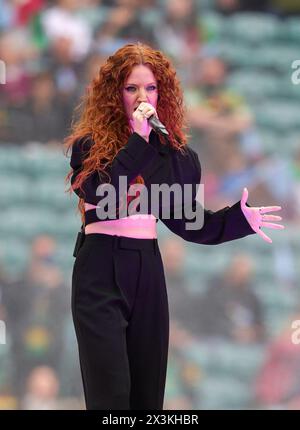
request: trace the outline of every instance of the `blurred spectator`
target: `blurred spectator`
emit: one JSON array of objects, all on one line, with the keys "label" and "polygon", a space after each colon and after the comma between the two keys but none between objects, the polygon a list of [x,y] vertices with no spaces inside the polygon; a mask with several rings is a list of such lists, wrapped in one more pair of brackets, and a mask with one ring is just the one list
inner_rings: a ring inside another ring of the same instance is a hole
[{"label": "blurred spectator", "polygon": [[282,330],[268,346],[265,356],[265,360],[258,374],[256,382],[256,399],[257,405],[261,408],[300,409],[300,368],[299,351],[300,345],[293,343],[292,338],[293,330],[291,330],[291,323],[295,320],[300,320],[299,310],[289,318],[285,326]]},{"label": "blurred spectator", "polygon": [[184,357],[182,352],[186,346],[186,337],[184,333],[177,332],[173,331],[170,337],[170,343],[168,363],[168,371],[166,385],[166,393],[164,405],[164,409],[189,410],[198,409],[198,405],[197,392],[195,388],[199,385],[201,377],[201,370],[196,364]]},{"label": "blurred spectator", "polygon": [[29,67],[29,62],[36,58],[38,54],[37,51],[31,43],[29,33],[25,30],[11,30],[0,35],[0,57],[6,66],[6,81],[5,85],[0,85],[1,107],[5,107],[8,105],[21,106],[26,103],[27,98],[30,93],[30,87],[32,72]]},{"label": "blurred spectator", "polygon": [[232,13],[245,11],[270,12],[270,0],[216,0],[216,10],[224,15],[228,15]]},{"label": "blurred spectator", "polygon": [[195,389],[199,376],[199,370],[195,364],[186,360],[182,354],[187,346],[197,341],[190,329],[193,325],[196,318],[194,300],[188,291],[188,283],[185,271],[185,265],[186,251],[184,242],[180,239],[174,236],[163,240],[160,245],[164,266],[168,295],[170,319],[169,363],[176,367],[176,374],[172,375],[171,368],[169,371],[169,385],[174,384],[179,384],[180,388],[179,392],[170,392],[170,397],[165,406],[168,409],[192,409],[197,407],[197,402]]},{"label": "blurred spectator", "polygon": [[80,96],[84,93],[85,88],[80,85],[84,79],[84,74],[87,66],[85,62],[77,62],[72,58],[71,51],[71,40],[63,36],[56,39],[50,47],[44,51],[41,60],[42,69],[46,67],[51,75],[55,85],[55,97],[54,102],[59,107],[66,131],[70,127],[72,115],[75,107],[78,104]]},{"label": "blurred spectator", "polygon": [[[232,204],[239,196],[245,183],[251,184],[256,172],[251,168],[259,163],[263,156],[261,141],[257,138],[252,115],[244,100],[240,95],[226,87],[226,78],[229,70],[223,60],[217,57],[204,56],[199,59],[195,58],[193,76],[189,85],[185,90],[185,98],[187,106],[187,112],[189,123],[195,134],[195,139],[191,142],[191,146],[198,154],[203,166],[203,182],[209,186],[205,191],[205,199],[213,211],[219,208],[222,201],[229,199]],[[252,189],[252,193],[257,199],[262,198],[270,202],[270,194],[264,185],[255,183],[257,190]]]},{"label": "blurred spectator", "polygon": [[194,74],[193,81],[190,85],[197,87],[191,91],[186,91],[186,96],[189,107],[189,118],[192,126],[202,129],[202,130],[225,138],[232,138],[238,134],[246,131],[252,124],[253,119],[243,99],[240,95],[226,89],[225,81],[226,83],[227,68],[224,62],[218,57],[206,57],[195,61]]},{"label": "blurred spectator", "polygon": [[270,3],[273,9],[277,12],[283,16],[294,15],[299,15],[300,11],[300,4],[298,0],[270,0]]},{"label": "blurred spectator", "polygon": [[[0,323],[6,321],[6,319],[7,315],[5,306],[3,302],[3,292],[7,287],[9,284],[9,278],[4,266],[3,263],[0,263]],[[0,335],[0,345],[6,340],[6,336],[2,336],[2,332]]]},{"label": "blurred spectator", "polygon": [[31,19],[39,12],[45,7],[45,1],[43,0],[13,0],[12,3],[14,4],[15,8],[15,24],[17,25],[24,26],[30,24]]},{"label": "blurred spectator", "polygon": [[31,261],[26,272],[19,280],[12,283],[3,290],[3,301],[6,312],[6,321],[12,341],[11,350],[13,366],[12,385],[15,394],[20,395],[24,390],[25,379],[32,368],[42,363],[50,365],[55,369],[59,369],[64,343],[64,328],[69,309],[69,294],[60,271],[53,260],[56,246],[55,242],[50,236],[39,236],[33,241]]},{"label": "blurred spectator", "polygon": [[240,96],[229,91],[225,87],[225,81],[227,72],[225,63],[221,59],[208,57],[201,60],[195,60],[194,75],[189,87],[185,92],[185,97],[188,108],[188,118],[191,126],[197,130],[198,134],[198,143],[194,142],[192,146],[199,155],[207,170],[211,170],[223,174],[231,170],[226,165],[232,157],[243,157],[241,148],[240,137],[250,129],[252,122],[252,118],[245,104]]},{"label": "blurred spectator", "polygon": [[45,0],[10,0],[12,1],[4,0],[0,0],[0,8],[1,12],[0,19],[0,29],[6,29],[13,26],[17,27],[29,25],[31,21],[45,6]]},{"label": "blurred spectator", "polygon": [[77,90],[77,86],[84,69],[83,63],[78,64],[73,61],[71,53],[71,41],[66,37],[60,37],[55,40],[51,46],[50,51],[45,51],[44,56],[45,61],[49,68],[49,70],[55,81],[60,102],[64,102],[64,98],[71,97],[71,99],[73,95]]},{"label": "blurred spectator", "polygon": [[188,330],[193,323],[194,316],[192,312],[193,310],[192,306],[193,300],[189,293],[188,281],[185,270],[186,250],[184,242],[179,238],[173,236],[163,240],[160,246],[164,266],[168,295],[170,317],[172,322],[183,329]]},{"label": "blurred spectator", "polygon": [[0,30],[2,31],[11,28],[14,23],[14,8],[11,1],[6,0],[0,0],[0,8],[1,12],[0,17]]},{"label": "blurred spectator", "polygon": [[275,248],[273,252],[274,260],[274,274],[277,280],[288,295],[291,291],[298,291],[299,280],[296,267],[297,267],[296,259],[290,242],[283,242],[279,247]]},{"label": "blurred spectator", "polygon": [[26,104],[21,107],[11,107],[6,110],[7,115],[5,127],[3,123],[0,133],[1,138],[7,142],[18,143],[34,141],[44,143],[54,140],[58,141],[64,138],[67,128],[67,120],[62,103],[57,98],[55,85],[52,75],[48,72],[36,74],[32,81],[31,93]]},{"label": "blurred spectator", "polygon": [[204,293],[199,311],[198,330],[203,337],[217,337],[224,338],[237,343],[248,344],[262,342],[265,338],[265,328],[264,328],[262,307],[258,298],[253,290],[251,290],[251,285],[254,281],[253,262],[249,256],[245,254],[240,254],[235,256],[222,277],[216,277],[211,281],[206,293]]},{"label": "blurred spectator", "polygon": [[92,32],[88,25],[81,16],[77,13],[80,7],[80,3],[79,0],[57,0],[55,5],[43,12],[42,19],[42,23],[46,34],[51,45],[59,39],[63,38],[68,40],[70,44],[70,52],[71,56],[74,61],[82,61],[87,55],[91,46],[92,40]]},{"label": "blurred spectator", "polygon": [[59,382],[57,374],[51,367],[45,366],[40,366],[33,369],[28,376],[26,386],[26,391],[21,402],[21,409],[26,410],[55,410],[60,409],[60,404],[58,396],[59,392]]},{"label": "blurred spectator", "polygon": [[216,0],[216,10],[220,13],[227,15],[237,12],[257,12],[272,13],[277,14],[282,16],[286,16],[295,14],[299,14],[300,10],[300,5],[298,0]]},{"label": "blurred spectator", "polygon": [[300,150],[298,147],[295,152],[294,156],[291,162],[291,173],[293,178],[292,185],[292,190],[290,190],[291,196],[291,204],[293,212],[293,217],[296,222],[300,223]]},{"label": "blurred spectator", "polygon": [[85,84],[86,84],[91,81],[94,77],[98,75],[100,68],[103,64],[105,61],[105,56],[95,53],[91,54],[87,60],[84,77],[84,80]]},{"label": "blurred spectator", "polygon": [[[190,144],[198,152],[202,167],[202,181],[205,185],[205,205],[214,211],[238,200],[242,187],[248,184],[253,207],[263,201],[269,205],[282,204],[285,219],[289,214],[296,225],[300,221],[299,151],[275,154],[264,153],[264,143],[257,135],[252,111],[257,112],[252,100],[244,100],[239,93],[228,89],[227,83],[234,66],[241,77],[250,60],[256,71],[264,76],[263,55],[251,55],[240,39],[238,45],[229,32],[227,15],[248,11],[287,15],[296,12],[300,1],[198,0],[63,0],[47,2],[43,0],[0,0],[0,59],[5,62],[7,83],[0,86],[0,143],[24,143],[30,140],[58,144],[66,134],[77,104],[87,85],[109,55],[127,42],[141,40],[167,53],[175,63],[178,74],[182,81],[193,137]],[[16,409],[21,396],[24,409],[53,408],[80,409],[84,406],[79,364],[74,358],[75,336],[70,319],[69,293],[63,275],[56,265],[57,252],[55,239],[45,235],[36,238],[32,244],[30,265],[18,281],[8,279],[0,266],[0,319],[6,323],[8,343],[2,346],[0,381],[0,409]],[[197,390],[203,374],[209,377],[215,371],[205,367],[207,362],[196,357],[197,364],[187,358],[188,348],[212,344],[212,354],[223,345],[218,336],[222,336],[226,350],[227,339],[241,349],[254,350],[264,338],[264,316],[260,304],[250,286],[254,281],[248,257],[241,256],[240,264],[233,263],[223,276],[216,274],[203,299],[200,293],[192,294],[186,270],[187,244],[173,236],[162,240],[161,250],[164,261],[170,311],[169,387],[165,407],[177,409],[199,409]],[[285,345],[288,335],[273,351],[259,378],[257,403],[269,407],[280,405],[299,408],[298,375],[295,350]],[[299,251],[296,239],[292,234],[278,249],[274,249],[275,274],[286,295],[292,294],[297,284],[297,258]],[[287,55],[298,39],[297,21],[283,20],[275,21]],[[279,40],[262,40],[257,43],[258,54],[269,48],[265,51],[270,70]],[[266,99],[271,89],[274,106],[280,96],[289,100],[290,94],[285,85],[273,90],[266,85]],[[3,148],[2,164],[8,160],[15,170],[18,164],[10,161],[10,149]],[[225,50],[226,65],[217,55],[222,46]],[[201,254],[206,251],[199,248],[199,268],[201,272]],[[23,397],[27,378],[28,382],[27,397]],[[58,394],[68,397],[57,403]],[[232,375],[232,383],[242,375]],[[283,145],[290,145],[283,137]],[[280,77],[285,82],[285,71]]]},{"label": "blurred spectator", "polygon": [[172,60],[176,66],[179,76],[187,83],[190,77],[190,64],[194,57],[198,53],[201,41],[200,38],[201,34],[198,26],[197,13],[197,5],[195,0],[188,0],[184,1],[178,0],[166,0],[163,4],[163,12],[160,16],[155,24],[154,30],[155,40],[158,45]]},{"label": "blurred spectator", "polygon": [[95,43],[95,49],[102,54],[109,55],[120,47],[127,43],[138,41],[150,44],[154,44],[154,30],[151,24],[144,20],[143,14],[149,13],[149,10],[144,12],[143,9],[146,5],[135,0],[120,0],[115,2],[117,4],[108,11],[105,22],[100,25],[96,32]]}]

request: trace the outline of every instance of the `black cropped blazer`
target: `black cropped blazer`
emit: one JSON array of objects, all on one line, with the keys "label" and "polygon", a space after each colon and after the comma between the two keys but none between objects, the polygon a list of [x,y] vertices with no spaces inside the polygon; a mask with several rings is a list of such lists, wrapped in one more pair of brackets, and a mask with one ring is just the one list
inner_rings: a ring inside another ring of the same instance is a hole
[{"label": "black cropped blazer", "polygon": [[[166,184],[170,186],[176,183],[182,186],[189,184],[193,185],[192,203],[190,209],[193,210],[201,204],[196,199],[196,195],[201,179],[201,167],[197,153],[187,145],[184,148],[184,153],[171,147],[169,143],[161,143],[156,131],[152,130],[149,137],[149,143],[136,132],[130,135],[127,143],[117,154],[107,171],[111,178],[111,183],[115,188],[117,197],[119,188],[119,175],[126,176],[128,185],[137,176],[141,174],[145,182],[145,186],[149,189],[151,184]],[[186,228],[186,222],[190,223],[192,219],[184,216],[180,219],[171,215],[168,220],[159,212],[158,217],[170,230],[187,241],[202,244],[217,244],[241,238],[255,233],[246,219],[241,209],[240,200],[231,207],[227,206],[215,212],[202,208],[204,212],[204,219],[203,226],[196,230],[190,230]],[[82,183],[83,194],[79,188],[72,190],[87,203],[98,205],[102,197],[96,194],[96,189],[100,184],[108,182],[107,177],[96,171]],[[87,136],[78,140],[73,144],[70,165],[73,170],[71,178],[72,186],[76,177],[82,168],[82,163],[93,143],[91,137]],[[97,216],[96,209],[85,211],[86,225],[94,222],[101,221]],[[149,205],[148,213],[150,213],[151,205]],[[169,213],[173,214],[172,207]],[[174,203],[171,198],[170,205]]]}]

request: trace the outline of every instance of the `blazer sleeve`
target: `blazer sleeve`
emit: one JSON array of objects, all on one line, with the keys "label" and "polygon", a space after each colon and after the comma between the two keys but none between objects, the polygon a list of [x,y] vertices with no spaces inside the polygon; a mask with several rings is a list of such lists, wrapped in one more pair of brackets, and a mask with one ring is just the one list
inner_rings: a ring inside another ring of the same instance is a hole
[{"label": "blazer sleeve", "polygon": [[[109,183],[115,187],[117,198],[119,194],[119,176],[125,176],[127,181],[127,190],[129,189],[130,183],[135,177],[142,173],[158,152],[156,148],[150,144],[137,133],[135,132],[130,136],[126,145],[119,151],[109,167],[106,171],[110,175],[111,179]],[[100,175],[100,171],[95,171],[83,182],[82,187],[83,192],[78,188],[72,190],[81,198],[84,198],[85,202],[92,204],[97,205],[104,196],[96,195],[97,187],[102,184],[108,183],[108,179],[107,175]],[[72,153],[70,163],[74,173],[71,177],[71,184],[73,184],[77,176],[82,169],[82,165],[84,160],[88,154],[92,144],[92,139],[88,137],[84,137],[77,140],[72,147]],[[118,207],[118,201],[116,206]]]},{"label": "blazer sleeve", "polygon": [[[252,228],[245,217],[241,209],[240,201],[236,202],[232,207],[227,206],[215,212],[204,208],[201,205],[196,199],[196,193],[194,193],[192,204],[187,212],[192,211],[200,210],[204,211],[204,219],[202,228],[193,230],[186,229],[186,224],[195,221],[195,217],[186,217],[186,211],[180,219],[170,218],[172,219],[165,219],[161,218],[161,221],[173,232],[187,241],[195,243],[210,245],[214,245],[242,238],[249,235],[257,233]],[[201,179],[201,165],[197,154],[193,150],[193,156],[195,172],[195,183],[197,189]]]}]

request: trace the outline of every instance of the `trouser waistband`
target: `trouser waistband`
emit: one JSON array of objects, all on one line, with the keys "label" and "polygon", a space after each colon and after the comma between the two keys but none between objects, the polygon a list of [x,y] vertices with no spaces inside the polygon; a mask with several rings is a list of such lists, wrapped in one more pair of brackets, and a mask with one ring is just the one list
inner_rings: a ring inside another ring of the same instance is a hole
[{"label": "trouser waistband", "polygon": [[113,246],[113,249],[136,249],[154,251],[156,254],[158,247],[158,243],[157,238],[150,239],[136,238],[98,233],[93,233],[85,235],[85,241],[88,243],[93,243],[97,242],[101,243],[106,243]]}]

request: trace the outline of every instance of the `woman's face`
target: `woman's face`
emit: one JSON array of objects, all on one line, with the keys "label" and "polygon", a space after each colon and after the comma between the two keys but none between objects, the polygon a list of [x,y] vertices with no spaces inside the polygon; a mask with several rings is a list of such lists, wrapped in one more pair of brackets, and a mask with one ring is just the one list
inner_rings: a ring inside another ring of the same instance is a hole
[{"label": "woman's face", "polygon": [[129,119],[133,119],[132,115],[134,111],[139,105],[140,103],[145,102],[150,104],[156,109],[158,97],[157,82],[150,68],[144,65],[137,65],[133,67],[133,68],[128,78],[125,82],[123,88],[123,101],[126,113]]}]

